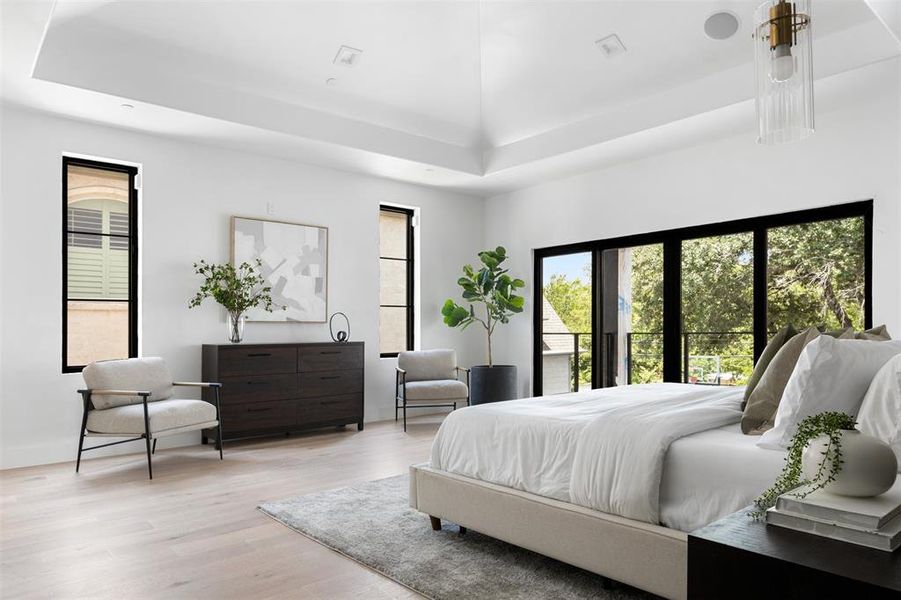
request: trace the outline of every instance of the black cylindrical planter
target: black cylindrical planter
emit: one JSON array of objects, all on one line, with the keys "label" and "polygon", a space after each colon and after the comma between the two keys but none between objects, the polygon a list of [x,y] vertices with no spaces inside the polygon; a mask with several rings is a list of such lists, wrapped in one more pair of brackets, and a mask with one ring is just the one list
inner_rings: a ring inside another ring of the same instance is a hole
[{"label": "black cylindrical planter", "polygon": [[470,401],[472,405],[509,400],[517,398],[517,369],[515,365],[495,365],[490,367],[486,365],[478,365],[471,368],[470,391]]}]

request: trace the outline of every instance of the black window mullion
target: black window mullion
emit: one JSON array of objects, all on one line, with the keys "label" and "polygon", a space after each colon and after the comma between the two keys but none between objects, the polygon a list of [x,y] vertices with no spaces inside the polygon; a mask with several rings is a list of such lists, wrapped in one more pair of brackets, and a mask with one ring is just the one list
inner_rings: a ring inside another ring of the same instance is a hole
[{"label": "black window mullion", "polygon": [[663,381],[668,382],[681,382],[682,360],[682,320],[681,285],[681,240],[675,237],[663,240]]},{"label": "black window mullion", "polygon": [[759,227],[753,231],[753,283],[752,287],[753,299],[753,337],[754,359],[755,365],[766,346],[768,339],[768,319],[767,315],[768,289],[768,279],[767,275],[768,267],[768,243],[767,228]]}]

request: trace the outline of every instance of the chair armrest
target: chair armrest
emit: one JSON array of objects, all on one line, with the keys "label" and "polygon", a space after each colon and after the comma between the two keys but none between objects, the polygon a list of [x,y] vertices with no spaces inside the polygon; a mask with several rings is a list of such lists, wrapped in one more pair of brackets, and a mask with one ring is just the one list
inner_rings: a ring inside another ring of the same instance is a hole
[{"label": "chair armrest", "polygon": [[105,389],[85,389],[77,391],[83,394],[85,393],[93,395],[116,395],[135,396],[148,397],[152,395],[152,391],[136,390],[127,390]]},{"label": "chair armrest", "polygon": [[396,367],[396,371],[401,374],[406,374],[406,371],[403,369],[399,367]]},{"label": "chair armrest", "polygon": [[455,370],[459,372],[463,372],[470,373],[470,369],[469,368],[461,367],[457,366],[456,368],[455,366]]},{"label": "chair armrest", "polygon": [[221,388],[223,384],[216,382],[172,382],[172,386],[197,387],[217,387]]}]

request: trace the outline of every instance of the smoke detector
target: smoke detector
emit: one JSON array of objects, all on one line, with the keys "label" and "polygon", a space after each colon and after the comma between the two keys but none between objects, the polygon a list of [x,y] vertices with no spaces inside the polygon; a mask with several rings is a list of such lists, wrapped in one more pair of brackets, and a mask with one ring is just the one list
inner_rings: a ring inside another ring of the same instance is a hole
[{"label": "smoke detector", "polygon": [[339,49],[333,61],[334,64],[349,67],[354,67],[358,62],[362,54],[362,50],[357,49],[347,46],[342,45]]},{"label": "smoke detector", "polygon": [[608,58],[611,58],[626,53],[626,48],[620,39],[616,34],[613,34],[596,41],[595,44],[600,51]]}]

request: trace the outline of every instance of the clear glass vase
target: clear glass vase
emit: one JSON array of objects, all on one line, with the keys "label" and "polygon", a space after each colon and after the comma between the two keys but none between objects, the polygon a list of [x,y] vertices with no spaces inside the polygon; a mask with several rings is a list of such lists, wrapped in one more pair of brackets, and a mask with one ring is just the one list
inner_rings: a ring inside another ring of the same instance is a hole
[{"label": "clear glass vase", "polygon": [[243,339],[246,316],[243,314],[238,314],[228,313],[227,322],[227,334],[228,338],[231,343],[240,343]]}]

